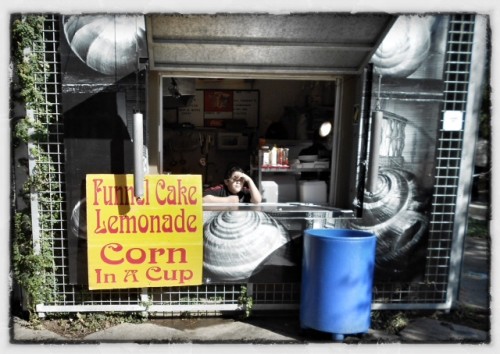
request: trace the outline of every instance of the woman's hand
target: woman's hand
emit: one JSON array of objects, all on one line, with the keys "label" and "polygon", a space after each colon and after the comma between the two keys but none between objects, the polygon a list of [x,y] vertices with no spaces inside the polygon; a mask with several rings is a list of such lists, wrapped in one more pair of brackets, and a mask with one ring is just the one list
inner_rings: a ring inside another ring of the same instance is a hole
[{"label": "woman's hand", "polygon": [[235,172],[232,177],[233,180],[241,180],[243,185],[244,183],[248,183],[247,184],[251,181],[251,178],[249,176],[242,172]]},{"label": "woman's hand", "polygon": [[233,178],[238,178],[242,180],[242,184],[246,183],[250,191],[251,197],[251,202],[254,203],[259,203],[262,201],[262,197],[258,188],[255,184],[251,177],[242,172],[236,172],[233,174]]},{"label": "woman's hand", "polygon": [[239,197],[236,195],[233,195],[226,197],[227,198],[227,202],[230,203],[239,203]]}]

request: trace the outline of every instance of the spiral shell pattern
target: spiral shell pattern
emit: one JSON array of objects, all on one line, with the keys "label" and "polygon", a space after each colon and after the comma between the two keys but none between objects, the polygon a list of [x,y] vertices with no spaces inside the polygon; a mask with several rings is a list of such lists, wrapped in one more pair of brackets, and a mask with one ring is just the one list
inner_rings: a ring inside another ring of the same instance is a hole
[{"label": "spiral shell pattern", "polygon": [[362,218],[351,223],[352,228],[373,232],[378,235],[376,264],[378,268],[393,274],[402,274],[411,268],[418,258],[426,238],[426,233],[429,221],[422,211],[424,206],[420,193],[415,182],[414,176],[410,172],[398,169],[379,169],[377,189],[373,195],[366,193],[364,203]]},{"label": "spiral shell pattern", "polygon": [[227,211],[221,212],[205,221],[204,230],[205,245],[204,250],[204,265],[205,277],[213,278],[219,281],[233,281],[247,279],[261,266],[264,260],[275,251],[289,241],[289,236],[284,227],[266,213],[255,211]]},{"label": "spiral shell pattern", "polygon": [[64,32],[68,43],[73,51],[79,59],[92,69],[103,74],[108,75],[118,74],[125,75],[135,71],[137,64],[137,53],[146,48],[146,36],[144,18],[143,16],[129,15],[84,15],[78,16],[70,16],[65,18],[64,27]]},{"label": "spiral shell pattern", "polygon": [[87,216],[86,209],[87,205],[86,202],[86,198],[83,198],[76,203],[72,210],[70,220],[70,230],[72,231],[73,235],[79,238],[86,239],[87,237],[87,219],[86,214]]},{"label": "spiral shell pattern", "polygon": [[376,190],[373,194],[366,193],[364,198],[363,223],[366,227],[381,229],[390,224],[405,222],[405,220],[401,220],[401,213],[407,210],[421,210],[423,206],[420,201],[418,188],[417,188],[414,177],[411,173],[403,170],[381,168],[378,177],[378,182]]},{"label": "spiral shell pattern", "polygon": [[403,77],[407,77],[415,72],[427,57],[431,46],[431,30],[432,26],[435,21],[435,17],[408,16],[401,16],[397,20],[390,31],[372,57],[372,62],[375,67],[375,72],[383,76]]}]

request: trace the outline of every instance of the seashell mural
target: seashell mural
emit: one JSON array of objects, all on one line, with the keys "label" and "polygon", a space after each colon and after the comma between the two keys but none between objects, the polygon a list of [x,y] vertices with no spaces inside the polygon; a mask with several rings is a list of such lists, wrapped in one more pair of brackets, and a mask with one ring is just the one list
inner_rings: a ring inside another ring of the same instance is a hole
[{"label": "seashell mural", "polygon": [[247,279],[259,269],[267,257],[290,241],[288,233],[281,224],[266,213],[255,211],[227,211],[218,213],[206,218],[204,228],[204,278],[209,279],[215,279],[219,281],[234,281]]},{"label": "seashell mural", "polygon": [[431,46],[431,30],[436,18],[432,16],[415,16],[400,16],[397,20],[372,57],[371,61],[374,65],[374,71],[378,74],[384,76],[403,77],[407,77],[415,72],[421,65],[427,57]]},{"label": "seashell mural", "polygon": [[87,216],[86,209],[86,198],[83,198],[76,203],[72,210],[70,220],[70,228],[73,234],[74,235],[79,238],[86,239],[87,237],[87,223],[86,214]]},{"label": "seashell mural", "polygon": [[137,63],[137,55],[146,48],[146,37],[144,17],[140,15],[86,15],[78,16],[67,16],[64,20],[64,31],[66,39],[72,50],[81,61],[94,70],[105,75],[125,75],[136,71]]},{"label": "seashell mural", "polygon": [[364,201],[363,218],[351,222],[351,227],[375,233],[378,237],[376,263],[378,274],[392,278],[402,278],[415,271],[415,265],[422,261],[425,244],[427,240],[428,221],[426,216],[421,212],[424,208],[422,197],[416,185],[413,174],[407,171],[391,168],[380,168],[378,178],[378,183],[374,194],[366,193]]}]

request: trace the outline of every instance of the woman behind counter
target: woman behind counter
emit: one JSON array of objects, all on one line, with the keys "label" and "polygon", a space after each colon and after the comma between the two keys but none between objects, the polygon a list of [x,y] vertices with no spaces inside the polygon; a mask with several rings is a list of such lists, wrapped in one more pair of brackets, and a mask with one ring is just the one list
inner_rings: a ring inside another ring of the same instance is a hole
[{"label": "woman behind counter", "polygon": [[261,203],[262,198],[259,190],[251,178],[247,175],[244,172],[240,167],[234,166],[227,171],[224,178],[224,183],[222,184],[205,189],[203,193],[203,202],[208,203]]}]

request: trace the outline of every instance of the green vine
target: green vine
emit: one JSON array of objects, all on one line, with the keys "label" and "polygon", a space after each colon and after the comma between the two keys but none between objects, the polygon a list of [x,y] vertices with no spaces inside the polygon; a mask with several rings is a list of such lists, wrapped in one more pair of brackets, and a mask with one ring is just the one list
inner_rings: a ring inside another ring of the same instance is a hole
[{"label": "green vine", "polygon": [[244,316],[242,317],[246,318],[250,317],[253,309],[253,297],[249,295],[248,294],[248,290],[246,286],[242,286],[240,290],[240,295],[238,299],[238,304],[243,307],[244,312]]},{"label": "green vine", "polygon": [[36,47],[43,45],[43,31],[45,18],[42,16],[27,16],[13,22],[14,27],[12,32],[14,49],[13,55],[16,67],[16,72],[18,77],[21,94],[27,109],[36,108],[45,112],[42,105],[46,104],[43,92],[37,88],[36,75],[37,72],[43,72],[47,69],[43,59],[43,51]]},{"label": "green vine", "polygon": [[[53,207],[53,203],[59,203],[58,195],[50,191],[58,190],[57,182],[53,180],[54,172],[53,162],[46,151],[38,144],[48,137],[47,128],[52,118],[50,102],[46,102],[44,88],[37,80],[37,76],[49,72],[49,67],[44,63],[43,50],[43,33],[45,17],[32,15],[13,21],[12,39],[13,49],[12,57],[17,81],[14,85],[19,91],[19,95],[26,110],[32,113],[14,123],[13,130],[13,138],[26,144],[32,143],[27,155],[36,162],[19,194],[28,206],[22,210],[15,210],[13,232],[14,230],[12,252],[13,272],[16,280],[26,293],[27,305],[31,320],[36,319],[36,305],[54,301],[56,292],[56,282],[54,268],[54,260],[51,233],[59,216],[52,210],[59,210]],[[33,236],[33,229],[30,203],[32,194],[35,194],[40,212],[37,216],[40,231],[39,240],[35,243]],[[18,161],[28,170],[28,159]],[[36,117],[49,117],[45,124]]]}]

